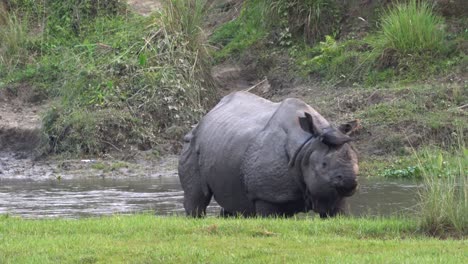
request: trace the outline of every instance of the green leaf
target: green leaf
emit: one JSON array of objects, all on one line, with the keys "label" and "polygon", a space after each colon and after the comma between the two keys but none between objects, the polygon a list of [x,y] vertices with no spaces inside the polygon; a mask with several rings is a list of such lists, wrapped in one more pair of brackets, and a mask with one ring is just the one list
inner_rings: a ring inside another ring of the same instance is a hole
[{"label": "green leaf", "polygon": [[145,66],[147,62],[147,56],[145,54],[141,53],[139,56],[139,62],[140,66]]}]

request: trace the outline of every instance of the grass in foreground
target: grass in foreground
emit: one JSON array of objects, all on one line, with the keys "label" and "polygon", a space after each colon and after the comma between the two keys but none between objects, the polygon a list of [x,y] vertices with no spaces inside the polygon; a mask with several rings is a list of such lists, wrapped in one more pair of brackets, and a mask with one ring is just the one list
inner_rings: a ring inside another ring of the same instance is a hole
[{"label": "grass in foreground", "polygon": [[[421,211],[420,224],[422,229],[431,234],[442,235],[450,231],[462,234],[468,234],[468,177],[467,173],[468,165],[468,149],[460,142],[460,148],[455,155],[447,154],[441,151],[427,151],[425,161],[429,166],[418,165],[422,171],[425,187],[420,193],[421,207]],[[460,139],[463,140],[463,134],[460,130]]]},{"label": "grass in foreground", "polygon": [[0,263],[112,263],[121,262],[144,263],[237,263],[241,262],[256,263],[325,263],[363,263],[367,262],[390,263],[438,263],[468,263],[467,243],[463,240],[441,240],[424,236],[417,232],[419,226],[415,221],[402,219],[363,219],[341,218],[328,220],[310,219],[190,219],[174,217],[155,217],[151,215],[137,215],[71,220],[27,220],[4,216],[0,218]]}]

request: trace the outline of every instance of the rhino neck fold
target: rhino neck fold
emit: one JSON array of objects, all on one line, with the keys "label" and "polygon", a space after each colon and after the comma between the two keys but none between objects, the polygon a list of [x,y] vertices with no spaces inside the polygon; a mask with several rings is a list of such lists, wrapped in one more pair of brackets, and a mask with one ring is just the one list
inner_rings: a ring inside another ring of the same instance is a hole
[{"label": "rhino neck fold", "polygon": [[296,161],[299,157],[299,155],[303,149],[308,143],[312,141],[312,139],[317,138],[313,135],[312,135],[302,143],[299,147],[294,153],[294,154],[290,159],[289,164],[288,164],[290,168],[295,166],[296,162]]},{"label": "rhino neck fold", "polygon": [[307,196],[307,192],[308,192],[306,184],[303,177],[302,166],[305,161],[310,155],[313,151],[314,148],[313,145],[320,141],[320,137],[311,136],[301,144],[299,148],[295,152],[289,163],[289,172],[296,182],[305,199]]}]

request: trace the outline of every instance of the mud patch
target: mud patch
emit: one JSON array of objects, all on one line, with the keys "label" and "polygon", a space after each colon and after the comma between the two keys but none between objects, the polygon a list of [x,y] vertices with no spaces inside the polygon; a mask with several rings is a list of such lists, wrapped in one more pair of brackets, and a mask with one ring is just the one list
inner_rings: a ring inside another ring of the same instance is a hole
[{"label": "mud patch", "polygon": [[32,159],[28,157],[19,156],[18,152],[2,152],[0,154],[0,179],[24,179],[39,180],[89,178],[123,178],[128,177],[132,178],[139,177],[148,177],[173,176],[177,175],[177,167],[178,157],[175,155],[171,155],[161,158],[157,158],[148,153],[141,152],[137,157],[130,161],[121,161],[111,156],[99,158],[66,159],[60,156],[43,159]]},{"label": "mud patch", "polygon": [[41,136],[40,132],[41,124],[40,114],[46,109],[47,104],[43,104],[45,96],[31,87],[25,84],[8,87],[0,91],[0,151],[23,152],[17,155],[30,155],[35,148],[39,146]]}]

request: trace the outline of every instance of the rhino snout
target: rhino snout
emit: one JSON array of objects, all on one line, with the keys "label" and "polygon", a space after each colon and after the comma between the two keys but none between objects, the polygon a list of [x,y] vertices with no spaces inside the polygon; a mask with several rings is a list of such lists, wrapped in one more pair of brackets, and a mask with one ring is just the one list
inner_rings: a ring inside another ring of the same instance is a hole
[{"label": "rhino snout", "polygon": [[342,196],[350,196],[354,194],[358,185],[356,178],[352,177],[345,177],[341,175],[339,175],[335,177],[334,182],[334,188],[335,186],[337,192]]}]

